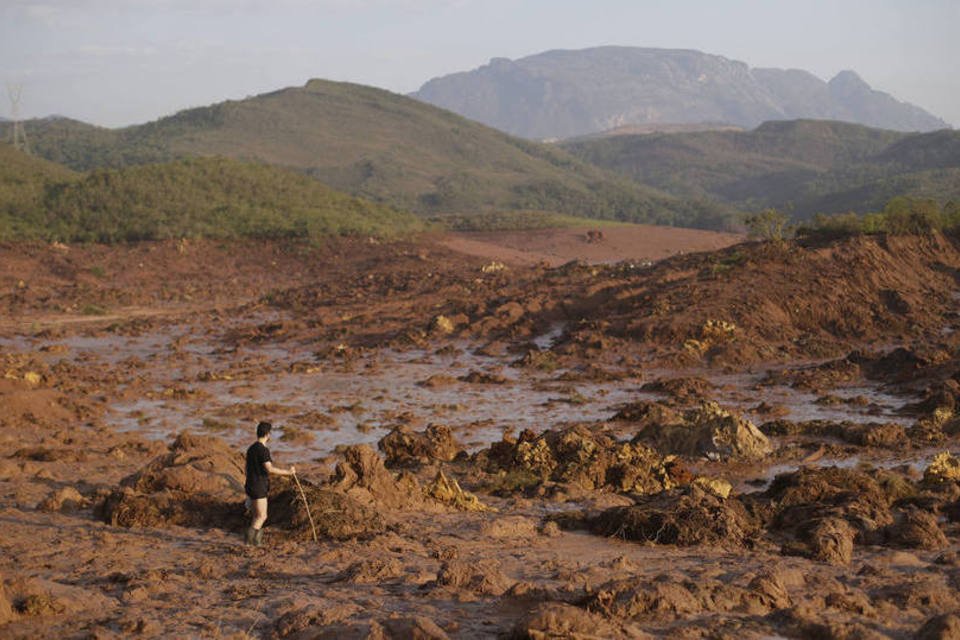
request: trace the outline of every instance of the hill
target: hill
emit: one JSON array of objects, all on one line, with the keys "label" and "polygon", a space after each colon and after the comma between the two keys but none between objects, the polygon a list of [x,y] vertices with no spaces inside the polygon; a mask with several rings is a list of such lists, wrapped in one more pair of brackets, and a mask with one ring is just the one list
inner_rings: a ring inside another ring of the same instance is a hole
[{"label": "hill", "polygon": [[623,136],[573,141],[563,146],[576,156],[679,197],[711,200],[749,211],[773,206],[788,211],[801,220],[817,213],[879,210],[893,196],[931,197],[941,201],[960,198],[960,132],[945,130],[921,134],[909,134],[831,121],[768,122],[749,132],[721,131]]},{"label": "hill", "polygon": [[369,234],[387,236],[423,228],[417,217],[335,191],[304,175],[280,168],[220,158],[187,159],[160,164],[94,171],[84,177],[1,146],[0,156],[14,158],[16,165],[0,164],[0,186],[22,170],[10,166],[41,169],[48,172],[34,180],[29,191],[21,191],[19,197],[4,197],[0,191],[0,240],[31,239],[110,242],[204,237],[209,238],[317,238],[329,235]]},{"label": "hill", "polygon": [[34,150],[79,170],[101,167],[116,167],[181,157],[218,155],[260,161],[301,171],[333,187],[400,208],[430,215],[500,209],[535,209],[595,217],[702,226],[721,226],[728,212],[719,207],[686,202],[616,176],[578,160],[562,150],[515,138],[419,101],[374,88],[312,79],[305,87],[289,88],[246,99],[184,111],[148,124],[117,130],[105,130],[63,119],[27,122]]},{"label": "hill", "polygon": [[853,71],[843,71],[827,83],[803,70],[752,69],[744,63],[692,50],[621,47],[602,47],[580,50],[554,50],[515,60],[497,58],[481,68],[429,80],[412,96],[516,135],[534,139],[569,138],[626,126],[653,123],[724,123],[752,129],[764,121],[807,118],[841,120],[894,130],[923,131],[947,128],[948,124],[923,110],[872,89]]}]

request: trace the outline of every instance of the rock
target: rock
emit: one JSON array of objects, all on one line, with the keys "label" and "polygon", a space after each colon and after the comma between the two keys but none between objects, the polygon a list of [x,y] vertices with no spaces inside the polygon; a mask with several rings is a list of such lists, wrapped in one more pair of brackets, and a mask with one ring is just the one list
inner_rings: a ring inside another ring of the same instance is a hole
[{"label": "rock", "polygon": [[923,483],[930,485],[935,485],[947,482],[960,482],[960,459],[952,455],[948,452],[942,452],[936,456],[924,472]]},{"label": "rock", "polygon": [[624,636],[615,629],[612,624],[600,616],[591,612],[569,604],[554,602],[547,602],[539,605],[520,620],[514,630],[514,637],[519,639],[540,640],[548,640],[562,638],[574,640],[590,640],[600,638],[620,638]]},{"label": "rock", "polygon": [[930,618],[914,635],[915,640],[960,640],[960,613],[947,613]]},{"label": "rock", "polygon": [[673,491],[643,498],[632,506],[611,508],[587,520],[587,525],[594,533],[631,540],[688,546],[706,544],[742,546],[759,533],[759,524],[747,511],[742,503],[735,498],[722,499],[694,485],[683,491]]},{"label": "rock", "polygon": [[73,511],[81,508],[87,505],[88,501],[73,487],[67,486],[52,492],[37,505],[37,510],[50,512],[59,511]]},{"label": "rock", "polygon": [[685,413],[681,423],[652,423],[635,437],[651,444],[663,453],[692,456],[704,456],[716,460],[758,460],[772,453],[772,447],[766,436],[752,423],[725,410],[715,403],[707,401],[698,408]]},{"label": "rock", "polygon": [[948,540],[939,525],[934,515],[916,508],[912,508],[896,515],[895,522],[887,527],[885,531],[885,536],[889,544],[901,547],[934,550],[942,549],[948,545]]},{"label": "rock", "polygon": [[378,448],[385,453],[387,466],[411,466],[432,461],[451,461],[464,449],[455,440],[449,426],[438,424],[431,424],[422,432],[416,432],[405,426],[396,427],[379,441]]}]

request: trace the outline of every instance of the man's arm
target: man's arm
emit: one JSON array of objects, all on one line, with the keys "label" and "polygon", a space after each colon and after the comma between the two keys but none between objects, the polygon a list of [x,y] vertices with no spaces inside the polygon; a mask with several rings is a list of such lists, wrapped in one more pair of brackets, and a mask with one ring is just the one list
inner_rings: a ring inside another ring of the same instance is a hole
[{"label": "man's arm", "polygon": [[276,475],[285,476],[290,476],[295,475],[295,467],[291,466],[288,470],[283,470],[278,468],[273,465],[271,461],[264,462],[264,467],[268,473]]}]

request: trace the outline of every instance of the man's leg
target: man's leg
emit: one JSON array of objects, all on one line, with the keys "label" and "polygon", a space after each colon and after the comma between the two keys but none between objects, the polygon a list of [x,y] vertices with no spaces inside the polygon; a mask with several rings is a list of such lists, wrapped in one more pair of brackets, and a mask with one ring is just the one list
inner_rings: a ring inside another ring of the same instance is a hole
[{"label": "man's leg", "polygon": [[263,532],[262,528],[267,518],[267,498],[261,498],[254,501],[254,519],[253,523],[254,535],[254,545],[259,547],[262,543]]}]

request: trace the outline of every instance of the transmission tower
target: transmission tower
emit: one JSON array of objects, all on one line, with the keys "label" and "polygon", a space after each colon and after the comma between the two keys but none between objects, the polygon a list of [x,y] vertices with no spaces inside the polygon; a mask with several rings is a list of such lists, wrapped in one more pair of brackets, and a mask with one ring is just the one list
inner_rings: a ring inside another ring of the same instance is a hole
[{"label": "transmission tower", "polygon": [[12,127],[12,146],[16,149],[24,152],[29,153],[29,148],[24,127],[20,119],[20,103],[22,92],[22,85],[7,84],[7,90],[11,105]]}]

